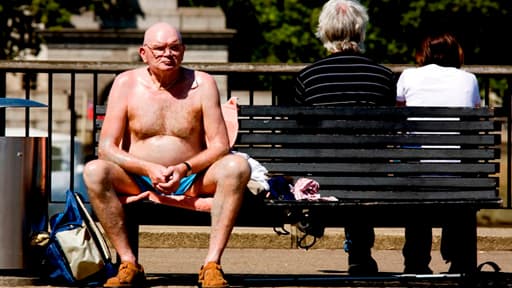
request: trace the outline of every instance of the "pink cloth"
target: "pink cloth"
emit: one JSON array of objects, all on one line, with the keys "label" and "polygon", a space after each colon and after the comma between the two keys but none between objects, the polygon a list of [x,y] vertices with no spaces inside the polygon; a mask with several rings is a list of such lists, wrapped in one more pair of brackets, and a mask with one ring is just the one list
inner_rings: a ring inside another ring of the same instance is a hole
[{"label": "pink cloth", "polygon": [[294,185],[292,191],[294,195],[296,200],[317,200],[320,198],[319,189],[319,183],[316,181],[312,179],[306,178],[299,178]]},{"label": "pink cloth", "polygon": [[222,111],[226,126],[228,134],[229,139],[229,143],[232,148],[236,140],[238,132],[239,127],[238,120],[238,114],[237,97],[231,97],[226,103],[222,104]]},{"label": "pink cloth", "polygon": [[[226,127],[229,140],[230,147],[233,147],[237,137],[239,127],[238,120],[238,112],[237,97],[231,97],[228,101],[221,105],[221,108]],[[206,139],[207,144],[209,139]]]}]

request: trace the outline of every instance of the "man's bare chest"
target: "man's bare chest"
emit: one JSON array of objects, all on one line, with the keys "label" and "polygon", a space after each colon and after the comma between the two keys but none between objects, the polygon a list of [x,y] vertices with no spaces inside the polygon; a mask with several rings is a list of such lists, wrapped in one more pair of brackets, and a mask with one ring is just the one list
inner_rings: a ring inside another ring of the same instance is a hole
[{"label": "man's bare chest", "polygon": [[182,138],[186,138],[196,133],[201,125],[202,127],[200,110],[194,102],[187,99],[163,99],[155,97],[153,98],[146,98],[145,100],[130,106],[128,117],[128,123],[130,131],[138,137],[142,139],[153,136],[164,135],[174,136]]}]

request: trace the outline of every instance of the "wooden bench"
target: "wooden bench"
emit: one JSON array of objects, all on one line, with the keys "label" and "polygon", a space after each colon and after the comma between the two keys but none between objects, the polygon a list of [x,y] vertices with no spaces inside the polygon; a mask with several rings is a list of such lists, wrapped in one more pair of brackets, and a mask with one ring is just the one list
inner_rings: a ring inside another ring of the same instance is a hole
[{"label": "wooden bench", "polygon": [[[276,227],[285,223],[293,224],[299,221],[326,227],[342,227],[348,224],[368,223],[377,227],[403,227],[408,224],[427,223],[437,227],[454,225],[468,227],[471,235],[464,235],[464,248],[473,267],[477,265],[476,228],[477,224],[476,213],[481,209],[502,207],[498,192],[501,124],[491,108],[389,107],[308,107],[240,106],[239,113],[240,129],[234,150],[245,153],[257,160],[274,175],[287,175],[296,180],[302,177],[316,180],[320,185],[320,196],[335,196],[339,201],[290,201],[266,199],[247,192],[236,226]],[[209,214],[180,209],[152,203],[141,202],[126,206],[132,244],[136,252],[138,245],[138,225],[210,225]],[[96,127],[101,128],[101,120]]]}]

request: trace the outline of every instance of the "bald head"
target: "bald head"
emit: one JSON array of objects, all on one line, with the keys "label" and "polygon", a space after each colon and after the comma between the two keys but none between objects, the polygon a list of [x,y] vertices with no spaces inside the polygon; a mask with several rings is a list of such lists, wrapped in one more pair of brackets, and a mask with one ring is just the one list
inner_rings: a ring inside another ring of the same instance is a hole
[{"label": "bald head", "polygon": [[172,39],[177,39],[182,44],[182,38],[180,32],[175,28],[169,24],[164,22],[160,22],[152,25],[147,29],[144,35],[144,40],[143,44],[160,43],[165,43]]}]

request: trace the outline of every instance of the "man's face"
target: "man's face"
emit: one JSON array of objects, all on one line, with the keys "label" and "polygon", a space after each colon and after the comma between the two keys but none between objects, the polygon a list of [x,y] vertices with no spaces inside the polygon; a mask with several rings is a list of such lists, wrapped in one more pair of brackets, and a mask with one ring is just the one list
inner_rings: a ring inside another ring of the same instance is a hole
[{"label": "man's face", "polygon": [[185,50],[185,46],[181,43],[181,39],[175,30],[159,30],[149,36],[151,36],[143,45],[140,49],[141,56],[145,63],[146,63],[150,66],[160,70],[172,70],[178,68],[181,64]]}]

